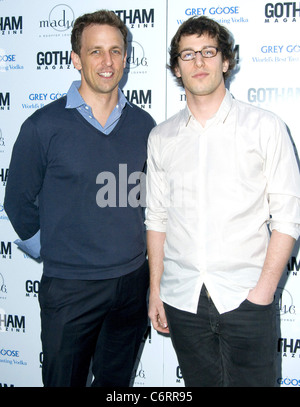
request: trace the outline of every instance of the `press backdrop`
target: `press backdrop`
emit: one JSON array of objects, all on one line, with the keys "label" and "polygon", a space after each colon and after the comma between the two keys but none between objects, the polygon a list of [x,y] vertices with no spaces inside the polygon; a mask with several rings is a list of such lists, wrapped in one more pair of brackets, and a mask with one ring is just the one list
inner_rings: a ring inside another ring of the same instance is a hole
[{"label": "press backdrop", "polygon": [[[13,242],[17,237],[3,209],[4,194],[12,148],[23,121],[37,109],[65,94],[73,80],[79,79],[79,75],[70,62],[70,34],[74,19],[84,13],[106,8],[114,11],[127,25],[130,31],[129,54],[122,87],[127,98],[149,112],[158,124],[185,106],[184,91],[176,85],[173,78],[166,69],[170,41],[181,22],[193,15],[204,15],[215,19],[226,26],[234,35],[239,58],[238,72],[228,85],[234,97],[277,113],[286,122],[296,147],[300,148],[300,75],[300,2],[269,2],[265,0],[187,0],[101,0],[64,0],[64,5],[58,0],[0,0],[0,348],[0,386],[42,387],[41,374],[42,356],[40,340],[40,322],[38,300],[39,282],[43,266],[22,253]],[[276,292],[278,324],[278,386],[300,387],[300,265],[298,243]],[[178,363],[169,338],[158,334],[150,326],[135,371],[134,386],[184,386]]]}]

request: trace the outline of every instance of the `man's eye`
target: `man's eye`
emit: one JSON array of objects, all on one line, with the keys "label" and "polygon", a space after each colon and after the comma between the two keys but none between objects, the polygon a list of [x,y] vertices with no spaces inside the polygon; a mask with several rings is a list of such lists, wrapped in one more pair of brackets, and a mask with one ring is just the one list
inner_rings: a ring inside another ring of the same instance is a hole
[{"label": "man's eye", "polygon": [[192,51],[191,52],[187,52],[183,53],[183,58],[188,58],[186,59],[193,58],[194,54]]}]

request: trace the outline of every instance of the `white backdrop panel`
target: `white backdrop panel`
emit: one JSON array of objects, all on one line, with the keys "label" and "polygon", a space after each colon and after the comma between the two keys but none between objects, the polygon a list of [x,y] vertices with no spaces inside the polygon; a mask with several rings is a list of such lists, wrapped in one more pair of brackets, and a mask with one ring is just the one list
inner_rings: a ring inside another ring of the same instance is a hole
[{"label": "white backdrop panel", "polygon": [[[42,266],[19,251],[13,243],[16,236],[3,209],[5,185],[12,148],[22,122],[37,109],[66,93],[72,81],[80,78],[70,62],[70,35],[73,21],[81,14],[103,8],[114,10],[129,27],[129,53],[122,86],[125,94],[130,100],[149,112],[158,124],[185,106],[184,90],[178,87],[166,67],[170,41],[182,21],[193,15],[204,15],[214,18],[228,28],[234,36],[239,57],[238,72],[228,85],[234,97],[275,112],[286,122],[298,151],[300,147],[300,128],[298,118],[300,103],[300,51],[299,38],[300,2],[279,3],[256,0],[249,1],[211,0],[183,2],[179,0],[101,0],[87,0],[83,2],[76,0],[66,0],[63,4],[56,0],[0,0],[0,246],[0,386],[31,387],[42,387],[41,374],[42,357],[40,339],[40,322],[37,295]],[[299,295],[300,281],[299,243],[294,251],[276,294],[278,305],[278,361],[282,366],[278,376],[278,384],[284,387],[300,387],[300,305]],[[170,339],[150,329],[135,373],[134,386],[144,387],[185,386]]]}]

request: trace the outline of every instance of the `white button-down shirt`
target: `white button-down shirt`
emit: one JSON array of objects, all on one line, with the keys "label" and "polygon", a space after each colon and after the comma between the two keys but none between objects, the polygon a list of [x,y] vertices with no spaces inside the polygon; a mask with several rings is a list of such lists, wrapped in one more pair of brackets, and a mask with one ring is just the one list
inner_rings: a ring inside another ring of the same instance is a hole
[{"label": "white button-down shirt", "polygon": [[226,95],[216,115],[208,121],[204,127],[195,119],[187,107],[152,130],[149,138],[147,188],[147,229],[166,233],[164,252],[164,270],[161,281],[161,299],[170,305],[189,312],[196,313],[201,287],[205,284],[219,312],[223,313],[237,308],[248,295],[250,289],[254,288],[260,276],[265,258],[270,235],[269,231],[274,229],[298,239],[300,227],[300,183],[299,172],[293,148],[284,123],[274,114],[236,100],[226,90]]}]

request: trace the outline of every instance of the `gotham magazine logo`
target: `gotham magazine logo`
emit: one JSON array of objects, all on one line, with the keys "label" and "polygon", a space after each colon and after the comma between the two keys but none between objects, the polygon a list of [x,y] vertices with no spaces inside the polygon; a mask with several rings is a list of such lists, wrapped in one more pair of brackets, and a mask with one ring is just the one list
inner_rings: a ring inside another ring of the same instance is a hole
[{"label": "gotham magazine logo", "polygon": [[0,168],[0,184],[3,184],[1,185],[6,186],[7,179],[8,177],[9,169],[7,168]]},{"label": "gotham magazine logo", "polygon": [[129,102],[137,105],[141,108],[145,109],[146,108],[151,108],[152,100],[152,90],[145,90],[147,91],[141,90],[130,90],[124,91],[123,89],[123,92],[125,96]]},{"label": "gotham magazine logo", "polygon": [[42,70],[71,69],[71,67],[75,68],[74,67],[72,63],[71,56],[71,51],[48,51],[44,52],[40,51],[39,53],[38,51],[36,58],[37,66],[37,70]]},{"label": "gotham magazine logo", "polygon": [[21,16],[15,17],[17,16],[11,16],[7,17],[0,17],[0,35],[9,35],[22,34],[23,26],[23,17]]},{"label": "gotham magazine logo", "polygon": [[292,272],[293,275],[297,275],[298,273],[296,272],[300,271],[300,259],[299,262],[295,256],[292,256],[289,261],[287,265],[288,272]]},{"label": "gotham magazine logo", "polygon": [[278,341],[277,349],[278,353],[280,353],[282,357],[287,357],[295,359],[299,359],[300,357],[300,339],[292,338],[279,338]]},{"label": "gotham magazine logo", "polygon": [[181,382],[183,378],[182,372],[181,371],[180,366],[177,366],[176,369],[176,381],[177,383],[181,383]]},{"label": "gotham magazine logo", "polygon": [[1,312],[0,315],[0,333],[3,332],[25,333],[25,316],[23,316],[8,314]]},{"label": "gotham magazine logo", "polygon": [[12,387],[16,387],[12,384],[2,383],[0,381],[0,388]]},{"label": "gotham magazine logo", "polygon": [[153,8],[149,10],[143,9],[117,10],[113,10],[113,11],[125,24],[131,28],[145,28],[154,27],[154,10]]},{"label": "gotham magazine logo", "polygon": [[5,259],[11,259],[12,257],[12,246],[11,242],[0,241],[0,258]]},{"label": "gotham magazine logo", "polygon": [[282,3],[278,2],[279,3],[265,3],[265,23],[294,22],[299,21],[300,15],[300,2],[286,2]]},{"label": "gotham magazine logo", "polygon": [[258,105],[268,103],[276,103],[295,102],[299,101],[300,97],[300,88],[285,88],[269,87],[267,88],[249,88],[247,97],[249,102],[253,103]]},{"label": "gotham magazine logo", "polygon": [[38,280],[34,281],[30,280],[27,280],[25,283],[26,298],[27,297],[38,297],[40,283]]},{"label": "gotham magazine logo", "polygon": [[8,92],[4,93],[0,92],[0,111],[5,110],[10,110],[10,93]]}]

